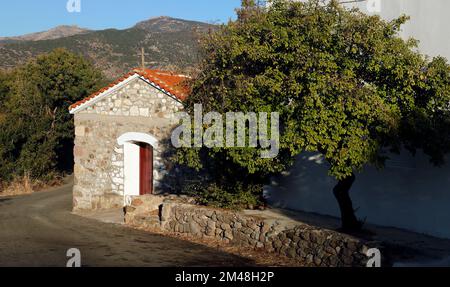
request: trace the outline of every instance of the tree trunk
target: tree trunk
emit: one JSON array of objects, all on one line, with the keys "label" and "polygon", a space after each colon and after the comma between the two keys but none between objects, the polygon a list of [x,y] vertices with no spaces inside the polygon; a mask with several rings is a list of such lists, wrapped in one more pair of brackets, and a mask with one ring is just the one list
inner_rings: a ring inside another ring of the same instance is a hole
[{"label": "tree trunk", "polygon": [[341,213],[342,229],[346,231],[359,231],[362,227],[362,223],[358,221],[355,215],[355,211],[353,207],[352,201],[350,197],[349,192],[355,180],[355,176],[353,173],[352,175],[339,181],[337,185],[334,187],[333,191],[339,205]]}]

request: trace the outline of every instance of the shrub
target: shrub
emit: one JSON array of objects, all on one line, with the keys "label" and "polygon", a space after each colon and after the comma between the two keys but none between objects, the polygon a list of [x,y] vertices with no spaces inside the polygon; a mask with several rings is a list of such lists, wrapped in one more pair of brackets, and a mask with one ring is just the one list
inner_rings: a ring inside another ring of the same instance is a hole
[{"label": "shrub", "polygon": [[97,89],[103,75],[90,63],[81,57],[62,49],[58,49],[48,54],[42,55],[22,66],[15,69],[6,76],[0,77],[0,92],[3,100],[0,109],[0,180],[9,181],[18,176],[27,174],[30,178],[49,180],[57,173],[70,172],[73,167],[73,120],[67,109],[70,104],[87,96]]},{"label": "shrub", "polygon": [[192,183],[185,186],[184,193],[185,193],[196,198],[198,204],[199,204],[229,209],[252,209],[263,206],[264,202],[262,198],[262,187],[257,185],[250,185],[244,186],[242,182],[230,183],[227,185],[219,185],[213,182],[195,182],[197,183]]}]

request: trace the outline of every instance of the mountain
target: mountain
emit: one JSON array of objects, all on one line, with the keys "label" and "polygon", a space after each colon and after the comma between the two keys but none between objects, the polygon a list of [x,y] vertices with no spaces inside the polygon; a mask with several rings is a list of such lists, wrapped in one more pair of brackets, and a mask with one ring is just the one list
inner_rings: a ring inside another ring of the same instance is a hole
[{"label": "mountain", "polygon": [[[216,27],[210,24],[167,17],[158,17],[141,22],[130,28],[122,30],[112,29],[97,31],[84,31],[75,35],[69,35],[56,38],[39,40],[19,39],[12,41],[0,42],[0,68],[7,69],[17,66],[38,55],[60,47],[65,48],[76,53],[80,53],[94,62],[96,66],[103,70],[107,78],[116,78],[121,75],[140,65],[141,48],[145,48],[147,67],[156,68],[168,68],[180,70],[185,70],[193,66],[198,60],[198,35]],[[54,37],[58,33],[52,33]]]},{"label": "mountain", "polygon": [[79,26],[72,26],[62,25],[43,32],[33,33],[15,37],[0,37],[0,42],[7,42],[28,41],[32,41],[49,40],[67,37],[70,36],[82,34],[90,32],[90,30],[78,27]]},{"label": "mountain", "polygon": [[148,20],[137,23],[134,27],[136,28],[154,32],[182,32],[192,30],[193,27],[204,28],[209,28],[211,25],[204,23],[173,18],[162,16],[160,17],[152,18]]}]

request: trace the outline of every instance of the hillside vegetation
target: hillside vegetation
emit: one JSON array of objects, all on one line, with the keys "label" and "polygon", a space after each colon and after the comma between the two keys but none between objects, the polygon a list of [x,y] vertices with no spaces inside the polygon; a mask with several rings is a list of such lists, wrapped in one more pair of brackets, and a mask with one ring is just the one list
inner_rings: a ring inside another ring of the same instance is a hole
[{"label": "hillside vegetation", "polygon": [[161,68],[168,68],[180,70],[186,70],[198,62],[197,41],[199,34],[206,32],[214,26],[204,23],[164,17],[160,17],[141,22],[129,29],[122,30],[110,29],[99,31],[92,31],[72,36],[40,41],[17,41],[6,43],[0,43],[0,68],[10,69],[24,63],[41,54],[50,52],[57,48],[64,48],[72,52],[81,54],[86,58],[92,61],[97,68],[101,69],[108,78],[116,78],[120,75],[140,65],[140,52],[143,46],[146,51],[146,61],[148,67]]}]

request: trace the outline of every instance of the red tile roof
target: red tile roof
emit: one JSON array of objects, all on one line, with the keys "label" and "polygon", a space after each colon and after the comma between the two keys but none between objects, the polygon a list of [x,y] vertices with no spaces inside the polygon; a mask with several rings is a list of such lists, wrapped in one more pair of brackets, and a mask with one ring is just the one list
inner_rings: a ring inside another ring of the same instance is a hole
[{"label": "red tile roof", "polygon": [[108,86],[101,89],[95,93],[82,100],[75,103],[69,107],[69,110],[72,110],[82,105],[126,80],[131,77],[137,74],[152,84],[160,88],[174,96],[181,101],[185,100],[188,96],[189,92],[189,88],[186,82],[189,78],[189,77],[182,75],[177,74],[169,71],[153,70],[147,69],[144,70],[140,69],[136,69],[117,80],[112,83]]}]

